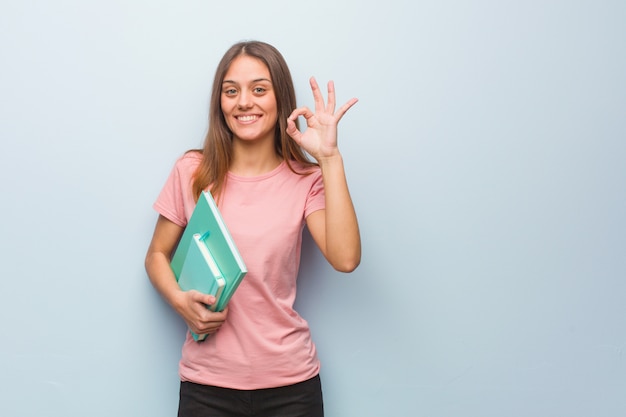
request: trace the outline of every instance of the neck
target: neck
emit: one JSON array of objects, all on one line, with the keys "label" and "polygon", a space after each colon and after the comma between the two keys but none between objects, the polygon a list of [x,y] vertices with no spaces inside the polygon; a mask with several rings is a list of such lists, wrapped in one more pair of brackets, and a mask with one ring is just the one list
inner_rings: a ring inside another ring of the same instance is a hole
[{"label": "neck", "polygon": [[233,144],[233,157],[230,168],[231,173],[241,176],[255,176],[264,174],[273,170],[282,162],[282,158],[276,153],[272,143],[246,142],[248,141],[235,140]]}]

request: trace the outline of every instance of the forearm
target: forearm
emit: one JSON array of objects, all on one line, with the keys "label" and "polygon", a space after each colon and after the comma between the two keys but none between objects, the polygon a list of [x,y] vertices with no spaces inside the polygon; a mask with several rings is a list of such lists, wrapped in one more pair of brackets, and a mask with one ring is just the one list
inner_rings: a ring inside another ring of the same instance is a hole
[{"label": "forearm", "polygon": [[326,198],[325,221],[325,251],[328,261],[338,270],[345,272],[350,272],[356,268],[360,262],[361,252],[360,234],[356,214],[349,191],[346,178],[342,156],[338,153],[333,156],[319,161],[323,178]]},{"label": "forearm", "polygon": [[154,287],[168,303],[177,311],[180,309],[182,292],[170,267],[168,258],[163,253],[157,252],[150,252],[146,257],[145,265],[147,273],[151,282]]}]

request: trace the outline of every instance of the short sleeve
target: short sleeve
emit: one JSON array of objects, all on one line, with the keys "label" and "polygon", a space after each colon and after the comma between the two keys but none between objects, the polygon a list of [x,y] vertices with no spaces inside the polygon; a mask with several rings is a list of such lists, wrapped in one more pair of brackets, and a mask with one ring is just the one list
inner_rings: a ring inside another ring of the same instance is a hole
[{"label": "short sleeve", "polygon": [[201,158],[198,154],[192,153],[187,153],[177,160],[153,206],[156,211],[172,222],[182,227],[186,226],[190,214],[193,210],[195,203],[192,193],[193,174]]}]

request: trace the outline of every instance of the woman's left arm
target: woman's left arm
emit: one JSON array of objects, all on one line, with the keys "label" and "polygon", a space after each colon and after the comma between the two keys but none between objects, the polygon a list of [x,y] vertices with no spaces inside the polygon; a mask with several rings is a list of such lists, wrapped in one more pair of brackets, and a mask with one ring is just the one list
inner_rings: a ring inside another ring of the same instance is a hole
[{"label": "woman's left arm", "polygon": [[[305,107],[294,110],[288,119],[287,133],[312,156],[317,160],[321,169],[325,190],[326,208],[310,214],[306,219],[311,235],[330,264],[338,271],[351,272],[359,265],[361,257],[361,246],[359,229],[356,215],[348,187],[342,158],[337,145],[337,124],[347,111],[358,101],[354,97],[335,112],[335,95],[333,82],[328,82],[328,101],[326,105],[315,79],[311,78],[310,82],[315,102],[315,113]],[[306,119],[307,129],[303,134],[296,128],[295,121],[300,115]]]}]

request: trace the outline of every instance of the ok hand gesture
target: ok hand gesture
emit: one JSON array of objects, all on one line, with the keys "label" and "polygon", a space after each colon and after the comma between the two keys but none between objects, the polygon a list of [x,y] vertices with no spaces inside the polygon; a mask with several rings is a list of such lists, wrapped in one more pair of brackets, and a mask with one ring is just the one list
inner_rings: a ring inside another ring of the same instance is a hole
[{"label": "ok hand gesture", "polygon": [[[353,98],[343,105],[335,113],[335,93],[333,81],[328,82],[328,101],[325,105],[324,99],[315,78],[311,77],[310,83],[314,98],[315,106],[315,114],[308,107],[301,107],[294,110],[289,117],[287,123],[287,132],[300,146],[320,163],[325,159],[338,155],[339,153],[337,146],[337,127],[338,123],[343,116],[358,100]],[[295,126],[295,121],[299,116],[303,116],[306,121],[307,128],[303,133]]]}]

